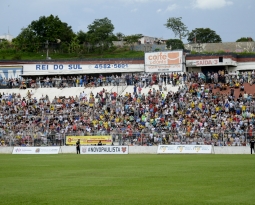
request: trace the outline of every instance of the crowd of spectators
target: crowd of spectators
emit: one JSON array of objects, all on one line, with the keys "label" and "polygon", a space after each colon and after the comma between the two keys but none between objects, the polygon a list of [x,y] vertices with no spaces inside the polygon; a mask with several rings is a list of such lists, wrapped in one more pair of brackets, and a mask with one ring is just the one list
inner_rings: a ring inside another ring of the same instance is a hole
[{"label": "crowd of spectators", "polygon": [[[59,88],[72,87],[96,87],[112,85],[112,86],[127,85],[149,86],[155,84],[161,83],[177,85],[180,82],[204,80],[208,83],[216,83],[218,87],[224,88],[224,86],[228,85],[232,87],[238,87],[245,82],[252,84],[255,83],[255,71],[245,72],[237,72],[229,74],[230,73],[218,71],[220,72],[212,73],[208,72],[205,77],[202,73],[190,72],[180,74],[176,73],[145,74],[136,73],[124,74],[111,74],[103,75],[101,74],[97,76],[95,75],[83,75],[57,76],[35,77],[12,78],[8,79],[4,78],[0,78],[0,85],[5,86],[9,88],[16,88],[18,87],[22,89],[31,88],[44,88],[55,87]],[[178,74],[178,78],[176,77]]]},{"label": "crowd of spectators", "polygon": [[[112,76],[109,80],[101,74],[95,81],[94,77],[78,78],[73,79],[73,86],[86,86],[90,83],[94,82],[96,86],[103,86],[101,91],[95,95],[87,88],[77,96],[60,96],[50,100],[47,95],[37,98],[33,96],[32,90],[27,87],[27,96],[22,96],[18,93],[0,93],[0,131],[1,145],[18,145],[27,146],[53,143],[54,144],[64,145],[65,136],[106,135],[112,135],[114,141],[135,145],[180,144],[213,144],[217,146],[237,146],[246,145],[248,140],[254,135],[255,115],[255,93],[247,93],[244,86],[244,82],[252,84],[255,78],[254,71],[241,75],[237,74],[231,75],[223,71],[215,73],[210,73],[205,76],[200,73],[189,72],[183,73],[140,75],[136,74],[121,76]],[[109,83],[113,84],[119,82],[133,86],[133,92],[120,95],[115,92],[108,92],[103,87]],[[46,77],[44,85],[40,83],[39,87],[53,87],[53,78]],[[166,88],[167,83],[178,87],[178,91],[174,92]],[[236,99],[235,94],[235,89],[240,89],[240,95]],[[148,92],[142,92],[145,87],[150,87]],[[61,81],[69,78],[61,76]],[[226,93],[220,91],[225,89],[230,91]],[[77,81],[82,79],[82,84]],[[125,81],[118,81],[117,78]],[[98,81],[100,77],[103,81]]]}]

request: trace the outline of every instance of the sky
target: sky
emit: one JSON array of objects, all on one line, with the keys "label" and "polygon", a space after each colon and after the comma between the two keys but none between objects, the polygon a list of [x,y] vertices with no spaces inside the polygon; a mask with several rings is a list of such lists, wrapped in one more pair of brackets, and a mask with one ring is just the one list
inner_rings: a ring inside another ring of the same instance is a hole
[{"label": "sky", "polygon": [[[251,37],[255,39],[254,13],[255,5],[255,0],[162,0],[0,0],[0,35],[9,34],[15,37],[20,33],[22,28],[26,28],[33,20],[38,20],[40,16],[47,16],[51,15],[58,16],[62,22],[66,22],[72,28],[74,32],[82,31],[86,32],[88,24],[92,24],[95,19],[101,19],[106,17],[110,19],[115,28],[114,33],[122,32],[124,35],[141,34],[147,36],[166,39],[177,38],[172,31],[164,26],[168,19],[172,17],[182,17],[182,22],[187,26],[189,31],[191,31],[196,28],[209,28],[215,31],[221,38],[223,42],[233,42],[242,37]],[[185,38],[183,42],[187,42]]]}]

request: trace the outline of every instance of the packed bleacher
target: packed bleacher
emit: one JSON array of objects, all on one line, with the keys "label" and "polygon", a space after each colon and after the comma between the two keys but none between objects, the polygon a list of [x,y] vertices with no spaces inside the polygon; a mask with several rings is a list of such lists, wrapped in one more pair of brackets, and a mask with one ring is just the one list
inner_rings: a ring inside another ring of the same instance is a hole
[{"label": "packed bleacher", "polygon": [[[208,73],[206,76],[200,73],[189,72],[185,73],[151,74],[106,75],[92,76],[87,75],[81,76],[64,76],[17,80],[9,79],[4,81],[12,82],[21,89],[26,89],[26,95],[22,96],[18,93],[7,93],[1,92],[0,97],[1,102],[0,111],[0,130],[1,146],[10,146],[17,145],[26,146],[55,144],[60,145],[65,145],[65,136],[111,135],[114,143],[136,145],[181,144],[212,144],[216,146],[245,146],[254,135],[255,111],[255,92],[248,92],[248,87],[253,85],[255,77],[254,71],[250,72],[229,74],[223,71],[215,73]],[[50,100],[47,94],[39,97],[34,96],[32,88],[39,89],[43,87],[55,87],[59,88],[72,87],[85,87],[79,95],[73,96],[70,89],[70,96],[57,96]],[[132,88],[132,92],[117,93],[116,91],[108,91],[103,87],[109,85],[115,86],[123,84]],[[101,87],[100,91],[94,94],[90,89],[94,87]],[[168,85],[179,88],[176,92],[171,90]]]}]

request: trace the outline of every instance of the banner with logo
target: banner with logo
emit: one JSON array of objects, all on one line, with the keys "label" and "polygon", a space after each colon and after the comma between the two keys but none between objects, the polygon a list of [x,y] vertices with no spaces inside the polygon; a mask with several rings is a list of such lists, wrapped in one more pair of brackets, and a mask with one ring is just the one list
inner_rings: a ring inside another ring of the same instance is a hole
[{"label": "banner with logo", "polygon": [[145,72],[151,72],[149,73],[160,72],[182,72],[183,70],[183,52],[181,51],[169,51],[167,52],[159,52],[145,53]]},{"label": "banner with logo", "polygon": [[13,79],[22,77],[20,76],[23,72],[23,70],[22,66],[0,66],[0,79],[10,79],[12,78]]},{"label": "banner with logo", "polygon": [[128,146],[81,146],[81,154],[128,154]]},{"label": "banner with logo", "polygon": [[94,61],[90,62],[92,64],[60,64],[56,62],[57,63],[50,63],[42,64],[44,63],[34,64],[24,64],[23,68],[23,72],[25,76],[32,75],[45,75],[58,74],[56,75],[65,74],[74,74],[95,73],[109,73],[116,72],[121,73],[128,72],[132,73],[133,72],[143,72],[144,70],[144,64],[139,62],[132,62],[132,60],[128,61],[117,61],[113,60],[115,61],[97,61],[99,62]]},{"label": "banner with logo", "polygon": [[12,154],[58,154],[60,149],[60,147],[58,146],[54,147],[14,147]]},{"label": "banner with logo", "polygon": [[112,137],[110,136],[66,136],[66,145],[75,145],[79,138],[80,140],[80,144],[83,145],[97,145],[99,141],[101,141],[103,145],[112,145]]},{"label": "banner with logo", "polygon": [[197,154],[208,154],[212,153],[212,146],[210,145],[159,145],[158,148],[157,153],[162,154]]}]

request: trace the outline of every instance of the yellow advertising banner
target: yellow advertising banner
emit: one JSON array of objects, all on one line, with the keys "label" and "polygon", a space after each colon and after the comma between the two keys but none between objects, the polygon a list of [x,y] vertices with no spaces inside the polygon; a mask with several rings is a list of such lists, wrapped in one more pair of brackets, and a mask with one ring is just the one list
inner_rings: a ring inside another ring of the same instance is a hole
[{"label": "yellow advertising banner", "polygon": [[110,136],[66,136],[66,144],[69,145],[75,145],[79,138],[80,140],[80,144],[83,145],[97,145],[100,140],[101,140],[102,144],[105,145],[112,145],[112,137]]}]

